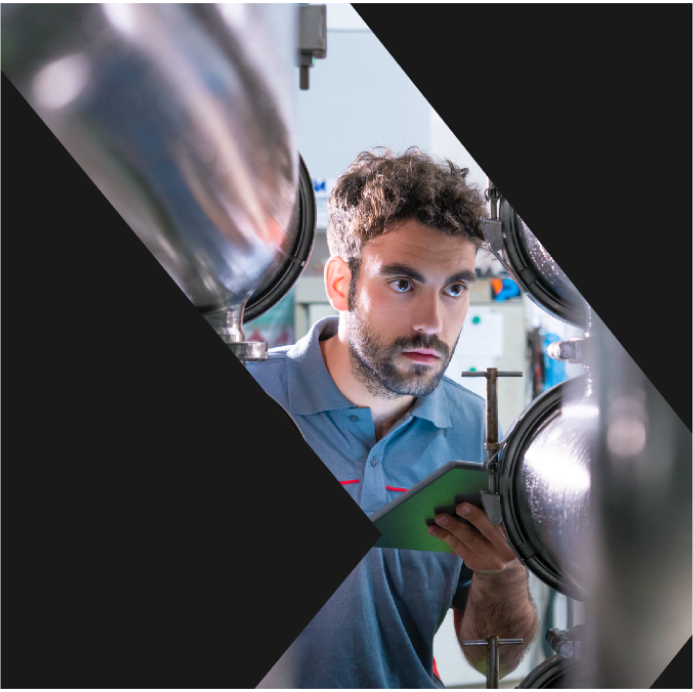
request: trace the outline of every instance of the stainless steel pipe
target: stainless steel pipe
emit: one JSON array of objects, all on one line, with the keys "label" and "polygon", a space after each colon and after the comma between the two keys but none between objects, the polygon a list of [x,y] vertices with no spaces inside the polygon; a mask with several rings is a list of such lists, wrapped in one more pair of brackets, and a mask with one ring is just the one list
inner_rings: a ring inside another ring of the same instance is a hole
[{"label": "stainless steel pipe", "polygon": [[286,261],[294,240],[298,189],[299,155],[295,136],[296,60],[296,5],[242,5],[118,4],[97,5],[4,5],[2,17],[3,70],[14,84],[199,310],[209,315],[236,309]]},{"label": "stainless steel pipe", "polygon": [[554,589],[579,600],[584,600],[586,580],[584,557],[581,549],[588,534],[591,479],[591,463],[594,457],[593,447],[598,423],[599,412],[588,378],[584,376],[559,384],[536,399],[513,425],[505,437],[499,487],[502,498],[503,521],[509,541],[518,555],[535,575]]}]

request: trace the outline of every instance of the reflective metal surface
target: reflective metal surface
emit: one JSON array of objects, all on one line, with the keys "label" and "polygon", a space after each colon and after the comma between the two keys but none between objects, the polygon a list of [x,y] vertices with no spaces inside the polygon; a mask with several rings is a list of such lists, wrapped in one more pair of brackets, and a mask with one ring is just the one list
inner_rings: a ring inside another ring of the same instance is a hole
[{"label": "reflective metal surface", "polygon": [[500,486],[504,524],[510,544],[532,572],[555,590],[581,601],[585,596],[585,573],[579,547],[588,530],[590,487],[590,464],[598,414],[587,377],[583,376],[560,384],[538,397],[513,425],[503,441],[504,445]]},{"label": "reflective metal surface", "polygon": [[259,361],[268,359],[268,350],[267,343],[263,341],[246,341],[242,322],[245,303],[222,310],[207,313],[206,317],[209,323],[230,349],[239,359],[244,364],[249,361]]},{"label": "reflective metal surface", "polygon": [[520,231],[522,240],[527,253],[531,258],[535,267],[545,282],[560,296],[568,300],[575,299],[577,291],[564,272],[560,268],[524,222],[520,218]]},{"label": "reflective metal surface", "polygon": [[289,259],[295,244],[299,162],[294,123],[295,73],[295,5],[209,5],[145,4],[63,5],[3,5],[2,38],[4,72],[192,301],[203,313],[241,304],[257,287],[267,283]]},{"label": "reflective metal surface", "polygon": [[[689,430],[607,328],[597,318],[593,332],[595,343],[592,366],[595,376],[595,388],[601,411],[596,459],[592,471],[592,500],[590,532],[583,551],[589,577],[585,642],[592,678],[597,688],[650,688],[691,635],[692,587],[693,572],[691,502],[693,447]],[[667,365],[672,377],[679,377],[675,362]]]},{"label": "reflective metal surface", "polygon": [[264,282],[257,286],[245,307],[243,321],[247,322],[259,316],[272,307],[288,293],[302,273],[311,255],[316,236],[317,216],[315,195],[310,174],[302,158],[300,157],[298,196],[294,219],[291,225],[294,230],[291,235],[293,240],[288,253],[283,259],[282,263]]},{"label": "reflective metal surface", "polygon": [[494,252],[520,287],[535,303],[558,319],[580,326],[586,325],[586,303],[577,290],[536,237],[504,198],[500,199],[500,235],[495,229],[489,229],[492,237],[488,239]]}]

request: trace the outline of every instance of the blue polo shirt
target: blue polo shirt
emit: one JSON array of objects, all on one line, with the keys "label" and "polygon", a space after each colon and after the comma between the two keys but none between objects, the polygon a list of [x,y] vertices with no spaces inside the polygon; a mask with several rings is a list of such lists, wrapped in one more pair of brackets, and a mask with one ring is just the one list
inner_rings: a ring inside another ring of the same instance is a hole
[{"label": "blue polo shirt", "polygon": [[[377,548],[372,548],[263,680],[259,687],[276,688],[426,688],[443,687],[433,670],[433,638],[452,604],[464,603],[472,574],[457,556],[450,554]],[[258,383],[292,415],[312,448],[366,514],[371,515],[450,460],[485,461],[485,400],[444,377],[432,394],[418,398],[408,413],[377,442],[370,409],[353,406],[338,390],[324,363],[319,342],[337,333],[338,317],[327,317],[316,323],[308,335],[292,346],[270,350],[268,361],[247,364]]]}]

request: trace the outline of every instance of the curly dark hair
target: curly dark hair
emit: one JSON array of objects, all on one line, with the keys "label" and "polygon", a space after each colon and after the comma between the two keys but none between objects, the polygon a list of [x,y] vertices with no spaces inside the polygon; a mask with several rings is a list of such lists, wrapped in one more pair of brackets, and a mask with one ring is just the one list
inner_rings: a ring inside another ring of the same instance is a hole
[{"label": "curly dark hair", "polygon": [[399,156],[384,147],[378,147],[370,151],[362,152],[338,180],[331,193],[328,203],[329,220],[327,230],[327,241],[331,255],[344,258],[358,271],[363,243],[389,232],[396,223],[412,219],[450,235],[461,235],[472,241],[478,249],[484,241],[479,218],[487,215],[483,195],[475,185],[467,181],[468,169],[459,167],[449,160],[437,161],[412,146]]}]

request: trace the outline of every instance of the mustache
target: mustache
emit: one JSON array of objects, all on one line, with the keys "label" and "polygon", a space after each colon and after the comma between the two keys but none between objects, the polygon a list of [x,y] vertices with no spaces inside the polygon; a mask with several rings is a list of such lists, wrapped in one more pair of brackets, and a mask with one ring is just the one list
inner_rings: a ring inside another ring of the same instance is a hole
[{"label": "mustache", "polygon": [[434,335],[428,335],[418,334],[411,337],[398,337],[391,345],[392,352],[398,352],[418,349],[423,348],[432,349],[438,352],[445,359],[449,359],[451,352],[450,347],[444,342]]}]

